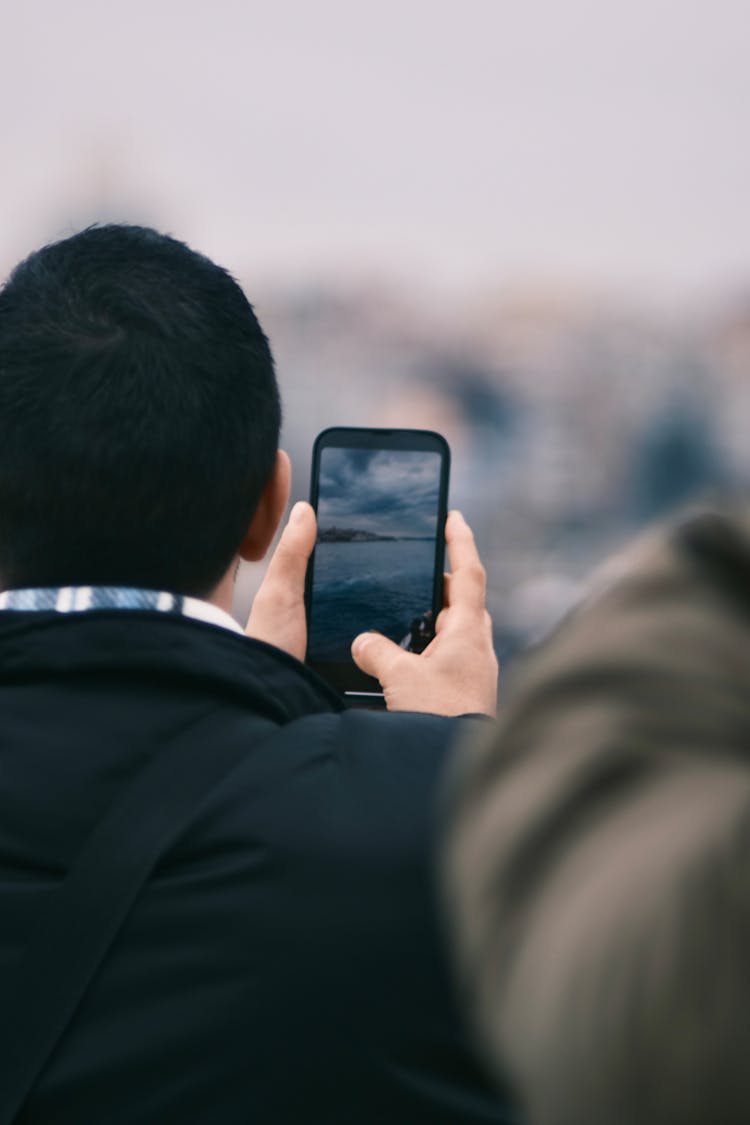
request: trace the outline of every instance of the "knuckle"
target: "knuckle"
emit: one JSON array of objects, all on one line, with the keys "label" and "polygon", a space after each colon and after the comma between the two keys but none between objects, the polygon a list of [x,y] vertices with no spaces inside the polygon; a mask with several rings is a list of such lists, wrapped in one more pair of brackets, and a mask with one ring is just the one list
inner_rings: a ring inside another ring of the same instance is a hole
[{"label": "knuckle", "polygon": [[401,649],[394,652],[390,650],[386,650],[383,655],[382,666],[383,672],[387,675],[393,674],[399,667],[403,665],[407,655]]},{"label": "knuckle", "polygon": [[467,575],[476,585],[484,587],[486,580],[486,572],[482,563],[477,560],[473,560],[465,566]]},{"label": "knuckle", "polygon": [[292,589],[289,584],[284,582],[271,580],[266,585],[264,589],[264,600],[268,605],[281,610],[287,610],[297,608],[301,601],[298,592]]}]

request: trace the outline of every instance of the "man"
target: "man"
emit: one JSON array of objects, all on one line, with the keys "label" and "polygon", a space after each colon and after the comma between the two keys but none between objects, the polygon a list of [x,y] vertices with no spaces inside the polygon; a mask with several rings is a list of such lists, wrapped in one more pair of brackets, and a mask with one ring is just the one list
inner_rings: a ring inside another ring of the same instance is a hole
[{"label": "man", "polygon": [[[471,534],[459,513],[450,514],[446,532],[453,573],[436,640],[423,656],[410,655],[376,634],[358,638],[353,651],[362,668],[380,677],[390,710],[434,713],[402,715],[346,711],[341,699],[305,667],[304,573],[317,531],[311,507],[296,505],[256,599],[245,636],[229,615],[237,561],[263,558],[289,497],[289,461],[277,448],[280,410],[269,345],[242,291],[222,269],[170,238],[139,228],[111,226],[88,230],[34,254],[17,268],[0,294],[0,703],[2,738],[0,778],[0,969],[3,981],[5,1098],[22,1071],[35,1075],[28,1053],[57,1006],[68,1007],[18,1120],[53,1125],[285,1122],[498,1122],[510,1119],[477,1071],[452,1004],[431,883],[433,802],[441,769],[455,740],[474,720],[448,717],[493,711],[496,677],[481,569]],[[133,853],[168,823],[194,774],[235,753],[240,757],[224,782],[217,777],[133,894],[86,980],[86,951]],[[99,863],[99,881],[80,893],[75,918],[58,907]],[[175,765],[146,802],[133,796],[166,761]],[[118,814],[125,823],[107,851],[101,846]],[[80,996],[61,996],[80,977]]]},{"label": "man", "polygon": [[651,534],[621,561],[616,575],[561,626],[554,637],[533,656],[511,692],[500,729],[461,761],[453,801],[447,863],[466,993],[489,1056],[502,1075],[510,1072],[533,1125],[742,1125],[750,1119],[750,1004],[750,512],[746,503],[693,514]]}]

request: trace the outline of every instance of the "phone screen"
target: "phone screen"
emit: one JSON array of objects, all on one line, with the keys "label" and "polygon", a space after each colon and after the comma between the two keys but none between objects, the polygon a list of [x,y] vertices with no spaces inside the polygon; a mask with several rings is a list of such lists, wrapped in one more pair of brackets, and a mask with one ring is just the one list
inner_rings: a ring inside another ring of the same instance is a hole
[{"label": "phone screen", "polygon": [[434,620],[442,602],[443,534],[447,496],[448,448],[442,437],[428,432],[341,429],[325,431],[316,442],[313,464],[313,504],[317,509],[318,539],[308,575],[308,662],[341,690],[356,693],[380,693],[378,682],[358,671],[351,658],[350,646],[357,633],[375,628],[407,651],[422,652],[434,635]]}]

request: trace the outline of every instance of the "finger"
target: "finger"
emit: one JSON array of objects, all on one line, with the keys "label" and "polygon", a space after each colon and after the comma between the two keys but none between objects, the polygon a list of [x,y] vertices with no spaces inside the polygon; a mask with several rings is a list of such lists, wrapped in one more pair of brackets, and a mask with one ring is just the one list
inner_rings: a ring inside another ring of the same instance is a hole
[{"label": "finger", "polygon": [[293,506],[287,525],[283,531],[268,567],[264,583],[280,584],[303,592],[308,562],[315,545],[317,526],[314,510],[307,502],[300,501]]},{"label": "finger", "polygon": [[435,635],[437,636],[444,630],[451,620],[450,611],[450,607],[445,607],[438,615],[435,624]]},{"label": "finger", "polygon": [[353,642],[351,650],[353,659],[359,668],[367,674],[373,676],[380,681],[381,685],[387,680],[395,662],[410,658],[399,646],[381,634],[374,632],[369,632],[358,635]]},{"label": "finger", "polygon": [[472,531],[459,511],[453,510],[449,514],[446,524],[446,543],[451,566],[450,605],[478,612],[483,611],[485,605],[486,575],[477,550]]}]

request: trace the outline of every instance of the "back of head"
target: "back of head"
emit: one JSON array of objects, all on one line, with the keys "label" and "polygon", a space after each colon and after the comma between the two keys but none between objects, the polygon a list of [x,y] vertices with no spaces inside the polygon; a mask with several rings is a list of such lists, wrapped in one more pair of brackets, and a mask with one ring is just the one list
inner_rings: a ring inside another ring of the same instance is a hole
[{"label": "back of head", "polygon": [[36,252],[17,267],[0,293],[0,583],[5,587],[75,584],[134,585],[200,596],[211,591],[231,563],[274,464],[280,424],[279,400],[269,345],[242,290],[227,272],[172,238],[136,226],[94,227]]}]

